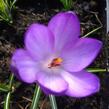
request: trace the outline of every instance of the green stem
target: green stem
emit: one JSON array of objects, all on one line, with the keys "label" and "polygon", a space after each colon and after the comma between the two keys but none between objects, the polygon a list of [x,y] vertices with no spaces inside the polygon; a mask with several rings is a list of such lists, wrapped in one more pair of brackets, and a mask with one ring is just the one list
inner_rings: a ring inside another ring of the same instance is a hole
[{"label": "green stem", "polygon": [[97,28],[87,33],[87,34],[82,37],[83,38],[87,37],[88,36],[93,33],[102,28],[102,26],[101,26]]},{"label": "green stem", "polygon": [[30,109],[38,109],[38,104],[41,93],[40,87],[38,86],[36,86],[35,89],[33,98],[32,102],[31,107]]},{"label": "green stem", "polygon": [[52,109],[57,109],[57,106],[55,96],[51,95],[49,95],[50,103],[52,107]]},{"label": "green stem", "polygon": [[94,68],[88,68],[87,71],[90,72],[94,72],[92,73],[99,72],[106,72],[106,69]]}]

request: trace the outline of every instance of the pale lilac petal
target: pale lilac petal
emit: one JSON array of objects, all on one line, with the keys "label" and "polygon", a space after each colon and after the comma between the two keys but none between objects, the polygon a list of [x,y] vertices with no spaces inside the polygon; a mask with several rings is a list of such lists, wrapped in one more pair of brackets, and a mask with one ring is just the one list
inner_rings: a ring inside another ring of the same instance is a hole
[{"label": "pale lilac petal", "polygon": [[44,57],[52,53],[53,51],[54,41],[54,37],[50,30],[49,31],[48,27],[45,26],[40,24],[32,24],[28,29],[25,36],[25,44],[26,48],[33,57],[39,59],[46,58]]},{"label": "pale lilac petal", "polygon": [[46,95],[50,95],[51,94],[57,96],[64,96],[66,91],[67,90],[65,90],[61,92],[56,92],[47,88],[42,86],[39,84],[41,89]]},{"label": "pale lilac petal", "polygon": [[37,80],[39,84],[42,88],[44,92],[48,94],[55,93],[55,94],[64,93],[66,91],[68,84],[67,85],[66,81],[64,81],[64,79],[59,75],[52,74],[52,71],[51,74],[47,74],[47,72],[44,73],[40,72],[39,72],[37,76]]},{"label": "pale lilac petal", "polygon": [[78,38],[80,35],[80,23],[75,13],[74,12],[70,12],[71,11],[67,12],[62,12],[54,16],[50,21],[48,25],[48,29],[49,27],[54,34],[55,38],[55,48],[58,53],[64,46],[65,45],[70,42],[74,43]]},{"label": "pale lilac petal", "polygon": [[66,95],[74,97],[84,97],[92,94],[99,91],[100,87],[100,85],[99,78],[95,75],[85,71],[79,71],[81,72],[77,72],[70,74],[72,73],[64,72],[62,74],[63,78],[68,82],[69,86],[68,90],[66,91]]},{"label": "pale lilac petal", "polygon": [[15,51],[12,58],[11,63],[11,69],[13,66],[13,68],[17,70],[15,71],[14,69],[13,72],[18,75],[19,78],[23,81],[28,83],[32,83],[36,81],[36,75],[38,70],[37,63],[37,62],[32,59],[29,55],[27,51],[23,49],[19,49]]},{"label": "pale lilac petal", "polygon": [[68,71],[75,72],[80,71],[89,65],[95,58],[98,54],[102,46],[102,42],[98,40],[89,38],[83,38],[79,39],[77,43],[72,47],[72,44],[70,48],[68,48],[66,47],[63,51],[61,55],[63,59],[63,62],[62,67],[66,69]]}]

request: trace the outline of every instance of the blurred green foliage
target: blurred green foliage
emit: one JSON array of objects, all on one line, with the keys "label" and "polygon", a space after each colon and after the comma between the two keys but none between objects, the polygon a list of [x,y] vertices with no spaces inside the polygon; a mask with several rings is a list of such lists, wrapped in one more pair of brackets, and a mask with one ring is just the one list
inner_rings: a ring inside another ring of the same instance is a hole
[{"label": "blurred green foliage", "polygon": [[12,19],[12,14],[11,14],[13,9],[15,8],[15,4],[17,0],[0,0],[0,21],[3,20],[7,22],[8,23],[12,23],[13,22]]},{"label": "blurred green foliage", "polygon": [[59,0],[61,1],[63,5],[66,10],[70,10],[72,8],[74,0]]}]

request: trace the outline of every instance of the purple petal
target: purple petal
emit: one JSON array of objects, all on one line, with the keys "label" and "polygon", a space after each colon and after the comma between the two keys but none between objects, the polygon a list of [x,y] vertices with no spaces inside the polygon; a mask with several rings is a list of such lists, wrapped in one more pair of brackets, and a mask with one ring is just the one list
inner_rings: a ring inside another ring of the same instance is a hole
[{"label": "purple petal", "polygon": [[61,92],[54,92],[54,91],[42,86],[41,86],[39,83],[41,90],[43,90],[43,92],[47,95],[51,94],[57,96],[64,96],[66,91],[67,90],[65,90]]},{"label": "purple petal", "polygon": [[[23,49],[18,49],[18,51],[17,49],[13,55],[11,62],[11,67],[15,68],[14,69],[12,69],[13,72],[17,75],[19,75],[16,77],[18,77],[23,81],[28,83],[32,83],[36,81],[37,67],[37,62],[33,60],[32,59],[29,55],[27,51]],[[16,71],[14,70],[15,69],[16,69]]]},{"label": "purple petal", "polygon": [[34,58],[36,57],[37,59],[46,58],[44,57],[52,53],[53,51],[54,41],[54,37],[50,30],[45,26],[40,24],[32,24],[28,29],[25,36],[25,42],[26,48],[29,52]]},{"label": "purple petal", "polygon": [[72,41],[73,42],[75,42],[78,38],[80,35],[80,23],[75,13],[74,12],[70,12],[70,11],[68,12],[62,12],[54,16],[49,23],[48,26],[54,34],[55,38],[55,48],[57,52],[61,50],[64,46],[66,44]]},{"label": "purple petal", "polygon": [[37,76],[37,80],[39,84],[42,88],[45,93],[50,94],[56,94],[56,96],[59,92],[59,94],[64,93],[67,89],[68,83],[67,85],[66,81],[62,80],[64,79],[62,78],[58,75],[56,75],[52,74],[52,71],[51,74],[48,74],[46,72],[44,73],[40,73],[42,72],[38,73],[40,75]]},{"label": "purple petal", "polygon": [[100,87],[100,85],[99,78],[95,75],[85,71],[79,71],[81,72],[76,72],[71,74],[71,73],[66,72],[62,73],[62,75],[67,82],[68,82],[69,86],[68,90],[66,91],[66,95],[74,97],[84,97],[92,94],[99,91]]},{"label": "purple petal", "polygon": [[101,47],[102,47],[102,42],[95,39],[87,38],[83,38],[79,39],[77,43],[72,47],[72,44],[70,48],[68,48],[66,47],[63,51],[61,55],[63,59],[63,62],[62,67],[66,69],[68,71],[75,72],[80,71],[89,65],[95,58],[99,52]]}]

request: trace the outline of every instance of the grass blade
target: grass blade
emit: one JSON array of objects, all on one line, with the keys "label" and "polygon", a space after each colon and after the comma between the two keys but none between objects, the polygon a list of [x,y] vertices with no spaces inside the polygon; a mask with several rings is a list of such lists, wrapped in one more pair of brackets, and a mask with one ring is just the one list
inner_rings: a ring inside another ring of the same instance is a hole
[{"label": "grass blade", "polygon": [[31,107],[30,109],[38,109],[38,104],[41,93],[40,87],[38,86],[36,86],[35,89],[33,98],[32,102]]},{"label": "grass blade", "polygon": [[10,100],[11,92],[8,92],[7,96],[6,97],[4,105],[4,109],[10,109]]},{"label": "grass blade", "polygon": [[52,109],[57,109],[57,106],[55,96],[51,95],[49,95],[50,102]]}]

